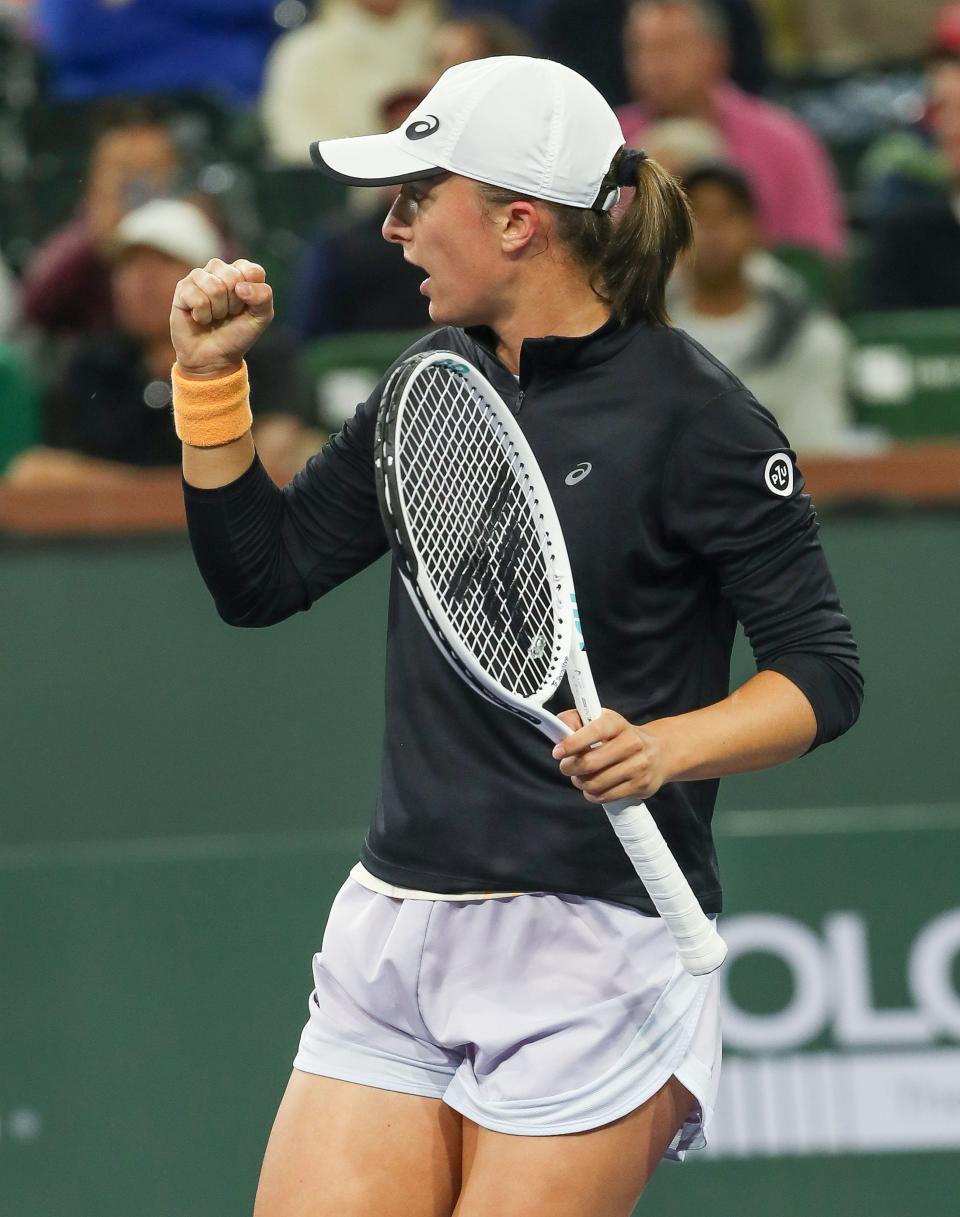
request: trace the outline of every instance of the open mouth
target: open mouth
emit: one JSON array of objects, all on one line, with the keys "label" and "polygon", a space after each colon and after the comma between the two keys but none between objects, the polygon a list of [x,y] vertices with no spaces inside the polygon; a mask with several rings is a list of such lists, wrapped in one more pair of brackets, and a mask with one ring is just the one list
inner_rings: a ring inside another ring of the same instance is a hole
[{"label": "open mouth", "polygon": [[430,275],[423,266],[404,255],[407,262],[418,269],[424,271],[425,277],[419,286],[419,291],[423,294],[425,294],[425,290],[431,281]]}]

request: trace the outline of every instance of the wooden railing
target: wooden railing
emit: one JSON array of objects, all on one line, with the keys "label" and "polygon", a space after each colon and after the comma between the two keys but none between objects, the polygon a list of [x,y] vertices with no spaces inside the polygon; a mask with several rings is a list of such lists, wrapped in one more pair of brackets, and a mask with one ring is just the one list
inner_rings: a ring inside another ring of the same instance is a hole
[{"label": "wooden railing", "polygon": [[[113,474],[100,484],[12,485],[0,481],[0,534],[15,536],[86,536],[183,532],[185,524],[179,468]],[[925,506],[960,504],[960,444],[936,444],[901,445],[883,453],[856,457],[812,457],[800,462],[809,490],[819,508],[879,503]],[[294,471],[271,468],[270,473],[282,485]]]}]

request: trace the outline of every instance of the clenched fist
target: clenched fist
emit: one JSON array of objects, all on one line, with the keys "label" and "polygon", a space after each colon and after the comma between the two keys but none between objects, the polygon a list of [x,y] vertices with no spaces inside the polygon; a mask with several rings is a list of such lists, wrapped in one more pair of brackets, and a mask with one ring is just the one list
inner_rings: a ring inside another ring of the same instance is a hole
[{"label": "clenched fist", "polygon": [[203,377],[222,376],[238,370],[246,352],[270,323],[273,317],[272,290],[267,283],[264,268],[243,258],[229,264],[219,259],[212,259],[202,268],[195,269],[176,285],[171,314],[171,336],[180,371],[188,376]]}]

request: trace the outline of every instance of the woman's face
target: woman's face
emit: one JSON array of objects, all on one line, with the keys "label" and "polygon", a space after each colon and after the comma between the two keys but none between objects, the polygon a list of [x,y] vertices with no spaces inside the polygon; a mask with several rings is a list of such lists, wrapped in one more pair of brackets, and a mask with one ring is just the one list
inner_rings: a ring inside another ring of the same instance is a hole
[{"label": "woman's face", "polygon": [[695,222],[695,243],[692,257],[691,272],[695,281],[710,288],[729,287],[740,281],[747,257],[758,245],[758,235],[754,215],[725,186],[717,182],[703,182],[690,189],[689,196]]},{"label": "woman's face", "polygon": [[382,231],[385,240],[401,245],[405,260],[423,269],[428,276],[419,290],[428,298],[430,319],[437,325],[492,325],[507,299],[511,265],[503,255],[501,232],[495,213],[485,210],[475,181],[451,174],[440,179],[427,179],[403,185],[385,220]]}]

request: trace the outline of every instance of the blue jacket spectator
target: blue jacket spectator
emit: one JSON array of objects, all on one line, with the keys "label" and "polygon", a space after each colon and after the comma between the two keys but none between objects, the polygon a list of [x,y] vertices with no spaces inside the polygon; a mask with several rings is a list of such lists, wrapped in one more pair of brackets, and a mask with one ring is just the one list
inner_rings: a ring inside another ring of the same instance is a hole
[{"label": "blue jacket spectator", "polygon": [[384,240],[381,231],[384,218],[397,192],[394,186],[379,191],[362,212],[343,213],[327,223],[308,245],[299,264],[290,323],[300,339],[312,339],[336,333],[399,331],[431,328],[428,301],[418,290],[425,277],[423,270],[397,256],[398,251]]},{"label": "blue jacket spectator", "polygon": [[253,102],[260,92],[263,64],[270,46],[282,30],[273,16],[277,0],[136,0],[107,4],[99,0],[37,0],[35,20],[39,45],[50,65],[54,95],[64,100],[83,100],[106,96],[183,91],[213,91],[231,103]]}]

